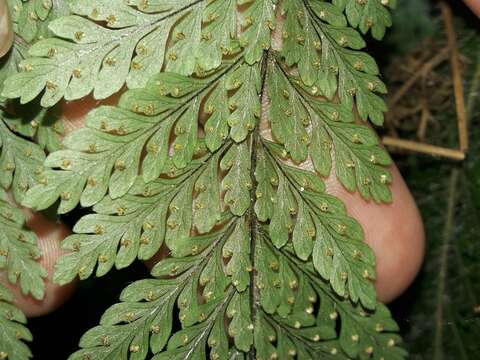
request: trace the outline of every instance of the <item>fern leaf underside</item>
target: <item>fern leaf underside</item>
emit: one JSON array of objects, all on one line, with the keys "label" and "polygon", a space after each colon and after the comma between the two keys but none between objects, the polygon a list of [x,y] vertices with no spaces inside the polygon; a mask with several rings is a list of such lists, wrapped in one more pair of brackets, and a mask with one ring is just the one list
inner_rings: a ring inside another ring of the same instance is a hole
[{"label": "fern leaf underside", "polygon": [[98,326],[88,331],[80,340],[80,348],[70,359],[232,359],[405,358],[396,326],[385,306],[375,302],[375,257],[364,241],[361,226],[350,216],[341,201],[326,192],[323,178],[333,173],[350,192],[358,191],[365,199],[381,203],[391,201],[389,165],[391,161],[371,129],[359,119],[381,125],[386,107],[380,95],[386,92],[374,60],[361,50],[366,44],[357,30],[380,39],[391,22],[388,7],[395,7],[394,1],[317,0],[223,0],[201,1],[84,0],[68,2],[72,13],[49,22],[49,29],[55,36],[34,42],[16,72],[5,80],[2,95],[26,103],[40,96],[42,107],[52,107],[62,99],[75,100],[90,94],[100,100],[122,91],[118,105],[98,107],[86,116],[86,127],[67,135],[60,150],[49,152],[35,184],[29,185],[22,204],[40,211],[59,201],[58,213],[67,213],[79,205],[93,210],[79,220],[62,246],[71,251],[57,262],[54,280],[60,284],[126,267],[136,259],[146,260],[162,253],[150,279],[139,280],[123,290],[120,302],[106,311]]}]

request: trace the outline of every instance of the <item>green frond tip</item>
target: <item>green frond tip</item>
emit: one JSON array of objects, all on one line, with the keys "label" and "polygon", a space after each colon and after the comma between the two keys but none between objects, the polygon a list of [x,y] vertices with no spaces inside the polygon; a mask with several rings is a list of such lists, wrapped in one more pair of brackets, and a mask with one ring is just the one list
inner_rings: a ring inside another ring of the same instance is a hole
[{"label": "green frond tip", "polygon": [[[381,125],[386,107],[381,95],[387,93],[374,60],[364,52],[364,33],[380,38],[390,24],[389,9],[394,1],[240,0],[125,1],[87,0],[70,2],[71,13],[49,23],[54,36],[35,42],[19,65],[20,72],[11,74],[4,84],[3,95],[26,103],[38,97],[42,107],[51,107],[62,99],[71,100],[90,95],[100,100],[122,90],[118,105],[97,107],[86,116],[86,126],[67,135],[61,149],[49,153],[35,183],[29,185],[21,202],[38,211],[58,204],[57,213],[68,213],[78,206],[92,209],[79,220],[61,246],[69,252],[57,262],[53,281],[62,284],[126,267],[136,260],[160,259],[151,271],[152,277],[129,284],[120,296],[120,301],[105,312],[98,326],[86,332],[71,360],[130,359],[217,359],[405,359],[398,328],[387,309],[375,300],[375,256],[365,242],[362,228],[339,199],[329,194],[323,179],[333,175],[349,192],[358,192],[364,199],[383,204],[391,201],[389,157],[366,122]],[[17,134],[4,123],[8,137]]]},{"label": "green frond tip", "polygon": [[53,4],[53,0],[10,0],[10,10],[12,13],[12,17],[14,24],[14,30],[16,34],[29,43],[37,39],[40,32],[43,32],[42,29],[45,25],[52,10]]},{"label": "green frond tip", "polygon": [[[37,262],[41,255],[37,242],[37,238],[35,234],[25,228],[25,220],[22,211],[12,203],[16,202],[22,202],[28,189],[37,184],[43,170],[44,152],[36,143],[24,139],[26,128],[22,127],[23,121],[17,117],[12,116],[0,108],[0,169],[0,226],[1,230],[0,237],[0,269],[5,271],[8,281],[19,286],[23,294],[30,294],[35,298],[41,300],[44,295],[44,279],[47,275],[46,270]],[[4,189],[11,191],[12,198],[9,198]],[[44,133],[36,139],[41,139],[43,135],[48,135]]]},{"label": "green frond tip", "polygon": [[32,335],[29,330],[25,327],[27,320],[25,316],[18,308],[13,305],[13,295],[4,285],[0,284],[0,358],[18,360],[27,360],[32,358],[32,354],[25,341],[32,341]]},{"label": "green frond tip", "polygon": [[396,0],[333,0],[332,3],[342,10],[344,10],[351,26],[359,29],[364,35],[370,30],[373,37],[378,40],[382,39],[384,37],[386,29],[392,25],[392,21],[389,9],[395,9],[397,2]]},{"label": "green frond tip", "polygon": [[0,270],[4,270],[7,278],[10,283],[18,285],[24,295],[30,294],[36,299],[40,300],[43,298],[45,289],[44,282],[48,272],[37,262],[41,255],[36,236],[33,232],[25,229],[25,220],[22,211],[10,203],[4,190],[0,188],[0,225],[2,229],[0,236]]}]

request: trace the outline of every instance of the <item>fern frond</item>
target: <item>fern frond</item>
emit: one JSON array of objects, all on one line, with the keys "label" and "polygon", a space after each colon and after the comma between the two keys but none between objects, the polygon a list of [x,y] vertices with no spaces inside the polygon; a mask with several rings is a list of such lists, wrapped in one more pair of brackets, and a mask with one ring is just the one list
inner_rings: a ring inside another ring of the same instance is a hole
[{"label": "fern frond", "polygon": [[338,7],[345,12],[350,25],[355,28],[357,28],[364,34],[370,30],[374,39],[382,39],[385,34],[386,29],[392,25],[391,17],[388,8],[392,9],[396,8],[397,0],[333,0],[332,2]]},{"label": "fern frond", "polygon": [[52,0],[8,0],[12,14],[12,18],[15,26],[14,30],[16,34],[23,38],[27,42],[31,42],[36,39],[38,35],[45,23],[52,9],[53,4]]},{"label": "fern frond", "polygon": [[[361,119],[365,120],[369,119],[375,124],[379,125],[383,123],[383,113],[387,110],[384,102],[376,93],[385,94],[386,90],[385,86],[378,76],[378,69],[373,58],[359,50],[365,47],[365,43],[360,34],[352,28],[346,26],[346,20],[342,12],[342,6],[336,7],[328,3],[312,1],[287,1],[284,6],[286,14],[285,25],[282,35],[286,42],[280,53],[288,66],[298,65],[298,71],[303,83],[310,88],[310,92],[315,95],[321,95],[329,99],[339,97],[344,105],[350,109],[355,101]],[[365,3],[376,4],[386,11],[383,5],[379,5],[379,0],[370,0],[361,5],[356,0],[347,2],[361,8],[369,15],[375,14],[378,10],[368,11]]]},{"label": "fern frond", "polygon": [[7,288],[0,284],[0,338],[0,357],[18,360],[27,360],[32,358],[32,353],[24,341],[32,341],[32,336],[29,330],[24,325],[27,320],[24,314],[12,304],[13,300],[13,296]]},{"label": "fern frond", "polygon": [[[11,131],[18,135],[34,140],[43,149],[52,152],[60,149],[60,137],[64,131],[62,121],[61,123],[58,108],[44,109],[37,104],[31,104],[27,107],[20,106],[16,103],[9,102],[4,98],[0,96],[0,115],[3,121]],[[29,45],[22,39],[17,36],[11,50],[5,57],[0,60],[0,92],[3,90],[4,80],[8,77],[18,73],[17,64],[23,60],[28,51]]]},{"label": "fern frond", "polygon": [[[45,89],[41,104],[47,107],[55,104],[63,97],[69,100],[81,98],[93,90],[95,98],[105,98],[120,90],[125,83],[131,88],[137,88],[145,85],[148,78],[162,70],[164,56],[170,60],[166,66],[167,71],[188,75],[192,74],[197,66],[205,72],[221,64],[222,52],[233,52],[235,46],[224,31],[213,32],[206,30],[202,34],[202,22],[209,22],[214,29],[217,22],[231,31],[236,25],[236,17],[229,0],[218,8],[220,2],[213,2],[209,5],[200,0],[185,0],[151,5],[147,2],[101,1],[94,1],[73,1],[69,3],[73,15],[61,17],[51,22],[48,27],[59,37],[36,42],[29,52],[31,56],[19,65],[25,70],[5,83],[4,94],[10,97],[21,97],[22,103],[30,101]],[[200,49],[201,38],[207,38],[213,48],[208,57],[204,57],[204,48]],[[211,14],[218,12],[233,15],[226,18],[217,18]],[[170,31],[173,35],[168,53],[166,47]],[[101,26],[97,22],[104,22],[107,26]]]},{"label": "fern frond", "polygon": [[[99,107],[88,114],[85,128],[75,131],[64,140],[65,148],[48,155],[40,182],[29,190],[22,203],[40,211],[59,201],[58,213],[67,213],[79,205],[93,210],[80,219],[62,246],[71,251],[56,264],[55,281],[64,284],[77,277],[104,276],[112,267],[124,268],[137,259],[148,260],[160,251],[161,259],[152,271],[153,278],[137,281],[123,291],[120,302],[105,312],[99,326],[87,332],[80,342],[80,348],[70,359],[198,359],[355,358],[402,359],[407,355],[399,346],[398,328],[386,308],[376,302],[374,286],[374,255],[364,242],[361,226],[350,216],[341,201],[327,193],[322,179],[333,172],[346,189],[378,202],[390,202],[390,159],[371,130],[356,119],[381,124],[386,106],[380,96],[386,91],[373,58],[360,51],[366,44],[354,27],[380,38],[390,21],[386,6],[377,0],[320,2],[311,0],[126,1],[83,0],[69,2],[73,14],[49,23],[55,36],[35,43],[17,73],[6,79],[3,95],[26,103],[42,93],[41,105],[48,108],[62,99],[78,99],[91,93],[99,100],[122,90],[118,105]],[[306,161],[312,161],[315,170],[305,170]],[[263,129],[270,126],[271,137]]]},{"label": "fern frond", "polygon": [[18,136],[10,130],[4,122],[3,113],[0,113],[0,149],[1,151],[0,162],[2,170],[0,177],[1,184],[4,189],[12,188],[13,195],[16,201],[20,202],[24,200],[26,191],[37,183],[37,176],[43,171],[43,161],[45,158],[44,152],[35,144],[28,141]]},{"label": "fern frond", "polygon": [[24,229],[24,217],[20,209],[16,208],[8,202],[6,193],[0,188],[0,223],[2,230],[0,237],[0,269],[5,270],[9,281],[13,284],[18,284],[24,294],[30,294],[37,299],[42,299],[45,291],[43,278],[47,277],[47,271],[36,261],[40,256],[40,251],[36,242],[37,240],[35,234]]}]

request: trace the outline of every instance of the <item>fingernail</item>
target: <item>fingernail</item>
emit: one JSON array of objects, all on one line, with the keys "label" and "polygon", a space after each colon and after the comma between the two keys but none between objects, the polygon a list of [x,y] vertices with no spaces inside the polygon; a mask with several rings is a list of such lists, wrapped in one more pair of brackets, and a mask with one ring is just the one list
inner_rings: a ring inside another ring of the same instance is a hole
[{"label": "fingernail", "polygon": [[7,1],[5,0],[0,0],[0,57],[6,54],[10,48],[13,40],[13,31],[8,8]]}]

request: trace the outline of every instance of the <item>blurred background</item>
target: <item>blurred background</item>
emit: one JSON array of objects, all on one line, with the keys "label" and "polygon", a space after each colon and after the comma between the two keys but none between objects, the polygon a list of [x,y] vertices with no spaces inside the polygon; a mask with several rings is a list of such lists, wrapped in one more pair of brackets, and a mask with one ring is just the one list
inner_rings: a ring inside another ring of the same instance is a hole
[{"label": "blurred background", "polygon": [[[469,147],[463,160],[455,160],[391,148],[391,152],[415,197],[425,222],[427,235],[427,252],[423,269],[412,287],[391,306],[400,327],[412,359],[480,359],[480,126],[480,21],[459,1],[443,2],[436,1],[400,0],[398,9],[394,14],[394,25],[385,42],[374,48],[390,92],[389,99],[391,105],[385,132],[389,136],[450,149],[461,149],[458,123],[463,117],[468,125]],[[445,14],[446,7],[452,10],[458,64],[452,64],[451,56],[442,54],[449,45]],[[463,88],[464,106],[456,107],[458,96],[454,90],[454,72],[460,72]],[[413,78],[417,81],[403,94],[407,82],[413,83]],[[454,158],[458,152],[450,152]]]},{"label": "blurred background", "polygon": [[[390,92],[388,99],[390,108],[385,127],[379,131],[389,145],[389,149],[416,198],[425,222],[427,234],[427,252],[424,266],[419,276],[410,289],[390,306],[399,324],[412,359],[480,359],[480,125],[480,22],[460,1],[400,0],[398,8],[394,13],[394,25],[383,42],[379,42],[369,39],[369,50],[378,61]],[[128,283],[148,274],[143,264],[139,263],[123,271],[111,272],[101,279],[90,279],[79,284],[78,290],[69,302],[53,314],[28,321],[35,339],[32,349],[36,359],[66,359],[70,353],[77,349],[78,340],[86,330],[96,325],[102,313],[117,300],[120,292]],[[465,145],[458,139],[463,127],[457,125],[463,121],[468,124],[469,149],[463,152]],[[456,81],[463,86],[463,104],[459,103],[460,89],[454,90]],[[456,44],[448,40],[448,35],[455,36]],[[452,20],[447,19],[449,8],[453,15]],[[439,153],[447,156],[432,156]]]}]

